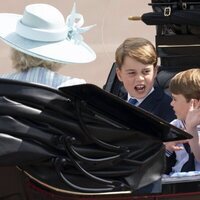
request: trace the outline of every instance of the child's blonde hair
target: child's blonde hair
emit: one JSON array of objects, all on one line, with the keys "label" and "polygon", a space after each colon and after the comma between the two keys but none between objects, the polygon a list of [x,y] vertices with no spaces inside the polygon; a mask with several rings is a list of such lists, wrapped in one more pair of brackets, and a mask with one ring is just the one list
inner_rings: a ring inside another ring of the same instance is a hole
[{"label": "child's blonde hair", "polygon": [[157,57],[156,50],[152,43],[146,39],[142,38],[128,38],[118,47],[115,53],[115,58],[117,66],[117,67],[121,68],[122,65],[126,56],[133,58],[139,62],[143,63],[144,64],[151,64],[155,66],[157,65]]},{"label": "child's blonde hair", "polygon": [[170,80],[169,87],[170,92],[177,95],[180,94],[184,96],[188,102],[192,99],[195,99],[200,100],[200,68],[194,68],[192,69],[191,69],[180,72],[177,74]]}]

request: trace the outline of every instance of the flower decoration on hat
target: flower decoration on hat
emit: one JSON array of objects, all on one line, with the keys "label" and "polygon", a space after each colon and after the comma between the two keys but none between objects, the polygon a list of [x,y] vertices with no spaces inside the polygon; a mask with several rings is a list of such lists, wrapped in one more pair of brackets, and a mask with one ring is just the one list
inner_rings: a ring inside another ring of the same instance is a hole
[{"label": "flower decoration on hat", "polygon": [[74,40],[75,43],[79,43],[79,42],[83,41],[83,36],[81,34],[87,31],[88,31],[95,26],[96,26],[96,24],[84,27],[82,27],[84,23],[84,20],[82,15],[78,13],[76,13],[76,4],[74,3],[71,13],[67,16],[66,23],[68,29],[67,38],[67,39],[72,40]]}]

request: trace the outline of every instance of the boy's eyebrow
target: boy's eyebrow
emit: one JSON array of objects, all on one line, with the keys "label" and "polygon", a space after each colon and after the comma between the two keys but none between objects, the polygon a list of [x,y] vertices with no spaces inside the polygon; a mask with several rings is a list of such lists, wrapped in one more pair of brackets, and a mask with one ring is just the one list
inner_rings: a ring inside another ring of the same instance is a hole
[{"label": "boy's eyebrow", "polygon": [[[144,69],[151,68],[152,68],[152,65],[147,65],[149,66],[145,66]],[[153,65],[153,67],[154,67],[154,66]]]},{"label": "boy's eyebrow", "polygon": [[134,69],[125,69],[125,71],[137,71]]}]

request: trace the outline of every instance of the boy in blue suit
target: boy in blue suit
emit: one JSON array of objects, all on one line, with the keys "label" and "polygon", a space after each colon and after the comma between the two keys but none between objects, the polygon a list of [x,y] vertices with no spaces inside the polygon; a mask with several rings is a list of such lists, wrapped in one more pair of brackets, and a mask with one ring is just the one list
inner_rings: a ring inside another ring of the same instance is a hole
[{"label": "boy in blue suit", "polygon": [[170,122],[175,118],[175,114],[170,104],[171,100],[172,100],[170,96],[165,93],[162,88],[158,87],[154,87],[154,85],[158,69],[157,62],[157,56],[155,48],[151,42],[143,38],[127,38],[117,49],[115,55],[116,65],[117,63],[116,73],[118,78],[123,84],[128,94],[122,98],[129,103],[132,98],[138,100],[134,104],[139,107],[163,119],[168,122]]}]

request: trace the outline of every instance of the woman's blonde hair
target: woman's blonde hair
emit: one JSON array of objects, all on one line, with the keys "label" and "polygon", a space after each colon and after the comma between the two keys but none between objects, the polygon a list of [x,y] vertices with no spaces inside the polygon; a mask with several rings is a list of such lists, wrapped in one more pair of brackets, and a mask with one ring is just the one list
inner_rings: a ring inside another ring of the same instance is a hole
[{"label": "woman's blonde hair", "polygon": [[11,57],[12,63],[14,68],[19,71],[23,71],[33,67],[38,67],[38,66],[47,68],[55,71],[59,69],[60,68],[62,64],[54,62],[48,61],[38,58],[28,55],[13,48],[11,48]]},{"label": "woman's blonde hair", "polygon": [[177,95],[180,94],[184,96],[188,102],[192,99],[195,99],[200,100],[200,68],[194,68],[192,69],[191,69],[180,72],[177,74],[170,80],[169,87],[170,92]]},{"label": "woman's blonde hair", "polygon": [[118,47],[115,53],[115,58],[117,66],[117,67],[121,68],[122,65],[126,56],[133,58],[139,62],[143,63],[144,64],[150,64],[154,65],[154,68],[157,64],[157,57],[156,50],[152,43],[146,39],[142,38],[128,38]]}]

